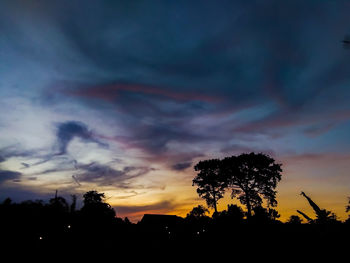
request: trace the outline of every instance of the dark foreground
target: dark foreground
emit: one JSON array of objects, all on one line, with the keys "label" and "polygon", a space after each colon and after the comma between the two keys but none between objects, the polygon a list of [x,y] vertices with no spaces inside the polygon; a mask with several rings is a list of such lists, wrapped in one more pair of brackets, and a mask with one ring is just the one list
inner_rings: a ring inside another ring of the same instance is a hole
[{"label": "dark foreground", "polygon": [[211,223],[206,225],[184,222],[171,225],[151,225],[118,223],[98,224],[87,222],[78,225],[73,222],[67,224],[55,225],[46,224],[39,226],[25,224],[21,227],[20,222],[13,222],[7,225],[1,224],[1,230],[2,252],[12,253],[13,257],[23,256],[23,253],[31,256],[50,255],[54,257],[69,257],[76,256],[82,258],[96,257],[101,258],[148,258],[164,256],[171,258],[186,256],[199,259],[213,256],[218,257],[240,257],[257,258],[276,257],[276,253],[282,253],[284,258],[300,256],[308,254],[312,256],[340,255],[349,251],[350,228],[347,224],[325,225],[312,225],[308,224],[294,225],[278,223],[272,224],[250,224],[246,223],[234,224]]},{"label": "dark foreground", "polygon": [[[192,210],[185,219],[176,216],[162,215],[145,215],[138,224],[131,224],[129,220],[116,217],[115,211],[106,203],[102,201],[103,194],[92,191],[84,195],[84,206],[79,210],[75,210],[75,198],[69,207],[63,198],[56,195],[47,205],[40,201],[26,201],[19,204],[13,203],[7,198],[0,206],[0,254],[3,258],[2,262],[17,262],[24,258],[28,261],[33,259],[46,262],[65,261],[83,262],[88,261],[116,261],[122,259],[134,261],[138,259],[144,261],[160,259],[164,261],[212,261],[217,262],[221,259],[228,259],[233,262],[240,260],[250,262],[255,259],[271,262],[282,262],[294,260],[316,262],[321,258],[322,262],[326,259],[336,262],[341,262],[349,257],[350,220],[342,222],[328,216],[322,217],[322,212],[316,220],[312,220],[307,224],[300,224],[300,220],[295,220],[288,223],[282,223],[275,218],[274,214],[263,208],[256,208],[253,216],[248,219],[239,207],[230,205],[227,210],[217,213],[210,217],[198,212],[203,210],[200,206]],[[342,261],[336,260],[343,255],[346,255]]]}]

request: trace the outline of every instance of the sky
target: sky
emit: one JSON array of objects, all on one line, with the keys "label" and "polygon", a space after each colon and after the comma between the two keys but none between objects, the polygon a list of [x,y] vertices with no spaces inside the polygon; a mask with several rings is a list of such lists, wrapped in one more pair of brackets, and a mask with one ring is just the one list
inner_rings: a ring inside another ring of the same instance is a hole
[{"label": "sky", "polygon": [[[307,202],[299,193],[304,190],[320,207],[334,211],[341,220],[346,218],[345,208],[350,191],[350,49],[343,48],[342,41],[350,32],[350,2],[345,0],[328,0],[176,1],[2,0],[0,6],[0,200],[10,196],[14,201],[42,199],[47,200],[53,196],[56,189],[69,200],[69,194],[81,195],[90,189],[106,193],[107,200],[115,209],[118,216],[137,221],[146,213],[175,214],[183,217],[195,206],[205,203],[197,194],[191,182],[196,174],[193,167],[200,160],[236,155],[253,151],[268,154],[283,165],[282,179],[277,188],[278,209],[284,221],[298,209],[313,215]],[[219,202],[219,211],[237,200],[230,200],[229,194]]]}]

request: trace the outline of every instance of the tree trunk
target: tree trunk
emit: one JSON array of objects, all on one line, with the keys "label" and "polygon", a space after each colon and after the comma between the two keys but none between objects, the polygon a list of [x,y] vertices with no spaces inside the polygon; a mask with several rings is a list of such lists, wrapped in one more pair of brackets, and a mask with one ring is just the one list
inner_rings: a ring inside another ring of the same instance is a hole
[{"label": "tree trunk", "polygon": [[215,215],[217,212],[217,204],[216,195],[214,191],[213,195],[214,201],[214,205]]},{"label": "tree trunk", "polygon": [[250,200],[248,196],[246,196],[247,210],[247,219],[249,220],[251,217],[251,207]]}]

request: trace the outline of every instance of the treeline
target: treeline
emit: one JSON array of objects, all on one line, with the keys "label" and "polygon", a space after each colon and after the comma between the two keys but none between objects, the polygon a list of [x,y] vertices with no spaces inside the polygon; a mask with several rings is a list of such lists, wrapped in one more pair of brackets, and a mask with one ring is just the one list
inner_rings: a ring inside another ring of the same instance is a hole
[{"label": "treeline", "polygon": [[185,218],[173,216],[161,216],[156,221],[148,220],[142,220],[137,224],[131,223],[127,218],[123,219],[117,217],[115,211],[105,200],[104,194],[96,191],[90,191],[83,195],[83,205],[80,210],[76,210],[76,197],[72,195],[72,200],[69,204],[64,198],[57,195],[45,203],[39,200],[14,203],[8,198],[0,204],[0,228],[2,248],[6,250],[13,249],[37,253],[41,251],[60,252],[63,256],[83,250],[86,256],[90,253],[106,255],[106,251],[113,251],[117,249],[119,253],[130,253],[130,250],[145,251],[152,251],[190,253],[194,250],[207,251],[236,248],[242,251],[248,249],[245,244],[249,244],[249,249],[269,249],[268,246],[272,246],[276,249],[283,249],[287,246],[295,244],[307,247],[311,244],[319,246],[333,246],[343,239],[348,237],[350,232],[350,219],[343,223],[335,219],[325,221],[321,220],[324,214],[329,218],[330,214],[321,209],[310,199],[313,203],[316,215],[316,219],[311,219],[305,224],[301,224],[301,218],[293,215],[288,222],[284,223],[278,220],[279,215],[276,210],[259,206],[253,206],[251,216],[248,220],[247,212],[237,205],[228,205],[227,209],[210,215],[208,209],[200,205],[193,208]]},{"label": "treeline", "polygon": [[[213,217],[217,217],[224,213],[228,213],[230,209],[236,212],[237,218],[245,218],[250,222],[275,222],[280,216],[277,211],[273,208],[277,206],[276,194],[277,194],[276,188],[278,183],[282,177],[282,164],[276,163],[276,161],[268,155],[261,153],[252,153],[247,154],[245,153],[237,156],[233,156],[222,159],[212,159],[201,161],[193,168],[198,172],[193,181],[193,185],[197,187],[197,194],[204,199],[209,207],[214,209]],[[315,212],[316,218],[312,218],[300,210],[296,210],[308,223],[315,224],[313,223],[321,224],[340,223],[335,214],[328,210],[319,208],[313,200],[303,192],[301,192]],[[245,213],[237,207],[229,206],[228,210],[221,213],[217,212],[217,203],[224,195],[226,191],[230,191],[232,198],[237,198],[242,205],[246,207]],[[294,215],[289,218],[288,223],[298,224],[303,221],[298,215]],[[197,215],[199,211],[206,212],[208,211],[202,207],[198,207],[192,212]],[[350,198],[349,203],[345,211],[350,212]],[[262,206],[265,199],[267,207]],[[349,219],[345,222],[349,223]]]}]

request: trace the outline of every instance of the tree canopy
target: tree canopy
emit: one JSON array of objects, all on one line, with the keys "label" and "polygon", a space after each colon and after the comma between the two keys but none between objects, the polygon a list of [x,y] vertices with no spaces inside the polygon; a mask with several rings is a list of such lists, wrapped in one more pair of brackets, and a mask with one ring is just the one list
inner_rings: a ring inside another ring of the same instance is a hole
[{"label": "tree canopy", "polygon": [[275,187],[281,179],[281,164],[277,164],[274,159],[267,155],[262,153],[253,153],[243,154],[236,156],[227,157],[222,160],[216,159],[201,161],[195,166],[195,171],[200,171],[193,181],[193,185],[197,185],[197,192],[199,196],[205,199],[209,207],[212,207],[217,213],[217,203],[224,195],[226,189],[230,189],[232,198],[237,197],[240,202],[247,207],[247,214],[250,218],[253,208],[261,206],[264,198],[267,202],[269,206],[275,207],[277,204]]},{"label": "tree canopy", "polygon": [[200,205],[199,205],[195,207],[187,214],[188,219],[189,218],[200,218],[206,216],[206,213],[210,212],[208,210],[208,208],[207,210],[204,206]]},{"label": "tree canopy", "polygon": [[218,159],[207,160],[201,161],[194,167],[195,171],[199,172],[193,180],[193,185],[197,185],[197,192],[206,202],[208,206],[214,208],[215,212],[217,212],[217,204],[218,200],[222,198],[225,192],[225,188],[227,187],[227,182],[221,176],[221,161]]},{"label": "tree canopy", "polygon": [[92,218],[98,217],[102,218],[103,217],[113,219],[116,215],[114,210],[109,204],[104,202],[105,197],[104,193],[100,193],[96,191],[92,190],[94,191],[89,191],[83,195],[84,199],[84,205],[81,210],[83,214]]},{"label": "tree canopy", "polygon": [[267,155],[262,153],[250,153],[248,154],[242,154],[238,156],[225,157],[222,161],[221,173],[231,191],[231,197],[233,198],[237,197],[240,202],[247,207],[247,214],[250,218],[253,207],[262,206],[263,198],[267,201],[268,205],[273,207],[277,206],[276,193],[275,189],[277,184],[281,179],[281,164],[277,164],[274,159]]}]

